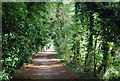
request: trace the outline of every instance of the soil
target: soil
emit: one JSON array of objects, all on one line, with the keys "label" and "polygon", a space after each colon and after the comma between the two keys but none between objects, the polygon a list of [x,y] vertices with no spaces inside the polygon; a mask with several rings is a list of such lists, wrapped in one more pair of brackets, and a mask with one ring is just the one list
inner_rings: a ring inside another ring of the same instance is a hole
[{"label": "soil", "polygon": [[44,51],[46,52],[40,52],[35,55],[37,56],[32,59],[32,63],[25,65],[24,64],[24,68],[19,70],[17,70],[17,74],[10,80],[12,81],[12,80],[16,81],[20,81],[22,78],[22,80],[24,79],[26,81],[34,80],[47,79],[75,79],[77,78],[77,74],[76,73],[71,71],[64,67],[62,63],[59,62],[60,59],[56,59],[55,56],[56,58],[56,51],[55,53],[54,49],[50,49],[48,50]]}]

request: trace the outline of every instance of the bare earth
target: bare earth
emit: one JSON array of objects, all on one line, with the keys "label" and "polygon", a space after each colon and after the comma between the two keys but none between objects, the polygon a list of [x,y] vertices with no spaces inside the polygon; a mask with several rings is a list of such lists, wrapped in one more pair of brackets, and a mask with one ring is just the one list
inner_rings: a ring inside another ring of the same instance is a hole
[{"label": "bare earth", "polygon": [[59,61],[61,59],[55,59],[55,53],[53,49],[50,49],[44,52],[38,53],[36,57],[32,59],[32,63],[25,66],[25,68],[17,71],[17,73],[13,79],[14,80],[18,81],[20,79],[26,79],[24,80],[26,81],[26,80],[29,81],[28,79],[34,80],[47,79],[75,79],[76,77],[76,73],[72,72],[64,67]]}]

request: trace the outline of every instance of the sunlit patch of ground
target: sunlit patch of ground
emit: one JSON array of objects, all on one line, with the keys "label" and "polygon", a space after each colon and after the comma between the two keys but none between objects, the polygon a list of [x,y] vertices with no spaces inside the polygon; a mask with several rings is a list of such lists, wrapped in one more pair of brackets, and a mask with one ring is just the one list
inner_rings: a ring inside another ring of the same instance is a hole
[{"label": "sunlit patch of ground", "polygon": [[52,52],[54,52],[53,50],[51,51],[49,50],[45,52],[38,53],[37,56],[32,59],[32,63],[30,64],[24,65],[24,68],[20,70],[17,71],[17,75],[15,75],[14,79],[72,79],[76,77],[76,74],[73,72],[71,72],[64,67],[63,66],[59,61],[62,59],[57,59],[53,56],[56,54]]}]

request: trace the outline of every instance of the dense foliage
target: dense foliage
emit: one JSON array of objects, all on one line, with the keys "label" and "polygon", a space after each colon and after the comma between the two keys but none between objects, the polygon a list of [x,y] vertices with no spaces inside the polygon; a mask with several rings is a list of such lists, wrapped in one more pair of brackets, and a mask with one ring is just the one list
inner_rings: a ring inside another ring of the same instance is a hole
[{"label": "dense foliage", "polygon": [[2,36],[3,43],[2,48],[3,53],[2,56],[2,67],[3,65],[2,71],[0,77],[1,80],[7,79],[16,72],[16,69],[18,69],[25,63],[26,63],[30,62],[29,58],[39,50],[48,42],[47,37],[48,31],[50,30],[47,30],[48,28],[47,16],[46,3],[25,3],[21,2],[19,3],[3,3],[2,6],[2,20],[3,18],[2,25],[3,29]]},{"label": "dense foliage", "polygon": [[25,63],[26,63],[30,62],[29,57],[33,55],[37,52],[41,50],[51,39],[54,40],[54,44],[58,53],[58,57],[64,59],[63,63],[69,66],[72,70],[80,72],[80,74],[85,74],[87,77],[84,78],[90,78],[86,75],[89,75],[91,78],[96,77],[94,78],[105,79],[116,79],[120,77],[120,73],[119,75],[120,69],[120,60],[118,56],[120,48],[120,36],[119,32],[120,32],[119,28],[120,24],[119,25],[120,19],[120,3],[118,2],[97,3],[97,2],[92,3],[74,2],[68,3],[70,2],[49,2],[31,3],[29,2],[25,3],[21,2],[19,3],[3,3],[2,10],[2,19],[3,29],[2,36],[3,44],[2,48],[3,52],[2,57],[3,58],[1,61],[3,64],[3,69],[1,73],[0,78],[1,80],[7,79],[11,76],[16,72],[16,69],[20,69],[21,66]]},{"label": "dense foliage", "polygon": [[[68,7],[67,6],[68,4],[60,5],[60,4],[58,5],[62,7],[62,11],[64,14],[64,19],[62,19],[62,23],[59,20],[58,22],[62,24],[62,27],[62,29],[60,25],[59,27],[56,26],[54,27],[61,28],[60,33],[57,32],[59,31],[54,31],[56,32],[55,34],[57,35],[54,40],[59,54],[63,54],[60,57],[65,59],[67,65],[73,66],[73,69],[83,73],[85,73],[85,75],[90,74],[92,79],[93,77],[97,78],[97,77],[101,79],[114,79],[120,77],[120,73],[119,75],[120,69],[120,60],[118,57],[118,51],[120,47],[120,36],[119,32],[120,32],[119,28],[120,16],[119,11],[120,7],[119,2],[115,3],[114,2],[106,3],[84,3],[76,2],[74,5],[74,11],[71,10],[71,7],[69,3],[69,9],[68,8],[65,12],[64,9],[65,9],[64,6]],[[69,11],[74,12],[74,14],[72,15],[68,15],[72,17],[72,21],[70,22],[64,22],[67,21],[67,16],[66,11]],[[62,14],[58,17],[56,16],[57,19],[62,18]],[[60,10],[61,8],[58,9],[58,6],[57,9]],[[84,78],[88,78],[90,77],[86,77]],[[92,76],[91,73],[93,74]],[[65,17],[66,15],[66,19]]]}]

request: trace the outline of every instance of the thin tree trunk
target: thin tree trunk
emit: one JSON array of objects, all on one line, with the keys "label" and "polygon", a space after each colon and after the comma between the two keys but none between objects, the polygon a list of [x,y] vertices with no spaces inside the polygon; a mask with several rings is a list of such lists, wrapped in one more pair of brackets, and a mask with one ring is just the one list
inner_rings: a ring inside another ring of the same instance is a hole
[{"label": "thin tree trunk", "polygon": [[96,37],[94,48],[94,76],[96,76],[96,49],[97,43],[97,39]]},{"label": "thin tree trunk", "polygon": [[91,53],[93,45],[93,15],[92,17],[93,14],[90,10],[89,15],[90,19],[89,20],[90,22],[89,27],[90,25],[89,29],[90,33],[88,45],[87,51],[89,52],[86,54],[85,61],[85,66],[87,66],[87,64],[91,63],[89,61],[91,60],[88,60],[89,57]]}]

